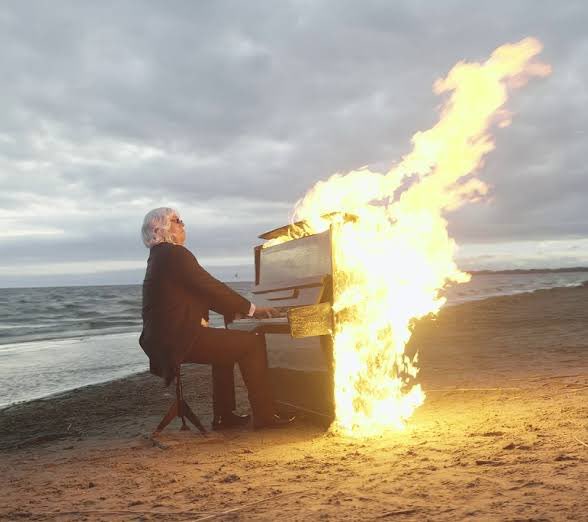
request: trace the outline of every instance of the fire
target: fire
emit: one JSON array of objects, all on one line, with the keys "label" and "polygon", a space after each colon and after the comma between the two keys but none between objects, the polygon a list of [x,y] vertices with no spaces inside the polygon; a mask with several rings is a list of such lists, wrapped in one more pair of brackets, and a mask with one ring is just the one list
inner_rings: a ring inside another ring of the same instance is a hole
[{"label": "fire", "polygon": [[367,168],[332,176],[326,181],[319,181],[296,206],[295,219],[304,221],[304,226],[289,236],[276,239],[272,244],[327,229],[335,217],[323,217],[335,211],[357,215],[359,220],[335,222],[334,264],[336,268],[334,284],[334,311],[338,318],[334,339],[336,417],[332,429],[340,433],[356,436],[377,435],[390,428],[401,428],[426,396],[416,380],[418,360],[405,354],[405,347],[411,336],[411,326],[414,320],[438,312],[445,301],[439,292],[448,285],[468,281],[470,276],[459,269],[454,260],[456,245],[447,230],[446,214],[487,194],[487,186],[473,175],[482,165],[483,159],[495,146],[489,129],[510,124],[510,115],[504,108],[509,90],[524,85],[531,76],[548,76],[551,67],[534,60],[543,47],[537,39],[527,38],[517,43],[500,46],[484,63],[460,62],[434,84],[434,93],[446,96],[438,122],[431,128],[412,136],[412,150],[386,173],[373,172]]}]

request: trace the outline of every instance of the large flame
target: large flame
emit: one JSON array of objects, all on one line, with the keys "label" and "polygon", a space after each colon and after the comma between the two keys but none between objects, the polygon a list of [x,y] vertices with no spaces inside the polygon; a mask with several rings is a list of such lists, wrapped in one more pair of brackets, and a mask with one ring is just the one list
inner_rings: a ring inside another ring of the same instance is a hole
[{"label": "large flame", "polygon": [[[337,320],[334,341],[336,418],[333,429],[349,435],[365,436],[378,434],[389,428],[401,428],[426,396],[417,382],[416,356],[412,359],[405,354],[405,347],[411,335],[411,324],[416,319],[438,311],[445,301],[440,292],[446,285],[468,281],[469,275],[459,270],[454,260],[456,245],[447,232],[446,213],[487,194],[487,185],[472,176],[482,164],[484,156],[495,147],[489,129],[510,124],[510,117],[504,108],[509,89],[523,86],[531,76],[548,76],[551,67],[533,60],[543,47],[537,39],[527,38],[517,43],[500,46],[484,63],[457,63],[447,76],[434,82],[434,93],[447,94],[438,122],[431,128],[412,137],[412,151],[387,173],[374,172],[366,168],[333,176],[316,184],[296,206],[295,218],[306,222],[298,234],[305,235],[334,227],[334,308]],[[358,215],[358,220],[333,222],[324,216],[335,211]],[[287,241],[290,237],[279,238],[273,242]]]}]

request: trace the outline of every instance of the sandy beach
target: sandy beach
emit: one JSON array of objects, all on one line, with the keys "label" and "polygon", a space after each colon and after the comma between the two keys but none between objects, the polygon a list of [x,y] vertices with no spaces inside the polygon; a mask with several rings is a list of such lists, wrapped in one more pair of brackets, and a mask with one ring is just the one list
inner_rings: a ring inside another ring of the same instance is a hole
[{"label": "sandy beach", "polygon": [[[195,432],[179,432],[175,423],[156,439],[150,435],[172,400],[173,388],[165,389],[159,380],[147,373],[0,410],[0,520],[463,520],[588,520],[588,287],[547,290],[486,300],[444,309],[436,319],[419,322],[409,348],[420,352],[420,381],[429,397],[403,431],[369,440],[352,440],[333,436],[302,418],[289,429],[270,431],[233,430],[203,438]],[[211,416],[209,368],[195,365],[185,371],[186,398],[207,425]],[[243,387],[239,382],[238,398],[242,411],[248,409]]]}]

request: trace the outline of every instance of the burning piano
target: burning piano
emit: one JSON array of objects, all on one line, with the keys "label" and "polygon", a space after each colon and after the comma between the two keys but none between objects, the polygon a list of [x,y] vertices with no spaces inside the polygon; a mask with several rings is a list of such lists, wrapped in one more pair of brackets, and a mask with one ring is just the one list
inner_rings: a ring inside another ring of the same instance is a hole
[{"label": "burning piano", "polygon": [[[259,235],[267,243],[254,247],[255,265],[255,283],[252,291],[257,305],[274,307],[281,313],[280,317],[259,320],[245,319],[234,321],[228,328],[260,332],[264,334],[267,347],[269,372],[275,398],[281,408],[301,412],[329,424],[334,418],[333,352],[332,337],[337,317],[332,308],[336,287],[336,268],[333,252],[339,221],[334,219],[328,229],[322,232],[293,239],[303,226],[302,222],[285,226]],[[341,215],[343,221],[355,220],[353,216]],[[281,242],[281,237],[289,240]]]}]

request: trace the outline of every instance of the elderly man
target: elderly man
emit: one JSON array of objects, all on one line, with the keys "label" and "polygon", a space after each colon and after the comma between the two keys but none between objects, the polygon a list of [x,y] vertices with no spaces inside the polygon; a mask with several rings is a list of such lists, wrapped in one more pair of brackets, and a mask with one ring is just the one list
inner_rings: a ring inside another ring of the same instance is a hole
[{"label": "elderly man", "polygon": [[249,416],[235,415],[234,380],[233,372],[234,362],[238,363],[247,388],[255,428],[286,426],[291,419],[281,419],[275,415],[268,377],[264,337],[253,333],[206,327],[209,310],[217,312],[230,321],[241,314],[259,318],[272,316],[274,309],[258,307],[218,280],[201,267],[192,253],[184,247],[186,235],[184,225],[177,211],[171,208],[156,208],[145,216],[142,228],[142,240],[150,250],[143,287],[143,329],[139,342],[150,360],[150,372],[164,378],[168,385],[174,377],[175,369],[182,363],[212,364],[213,373],[213,429],[222,429],[247,424]]}]

